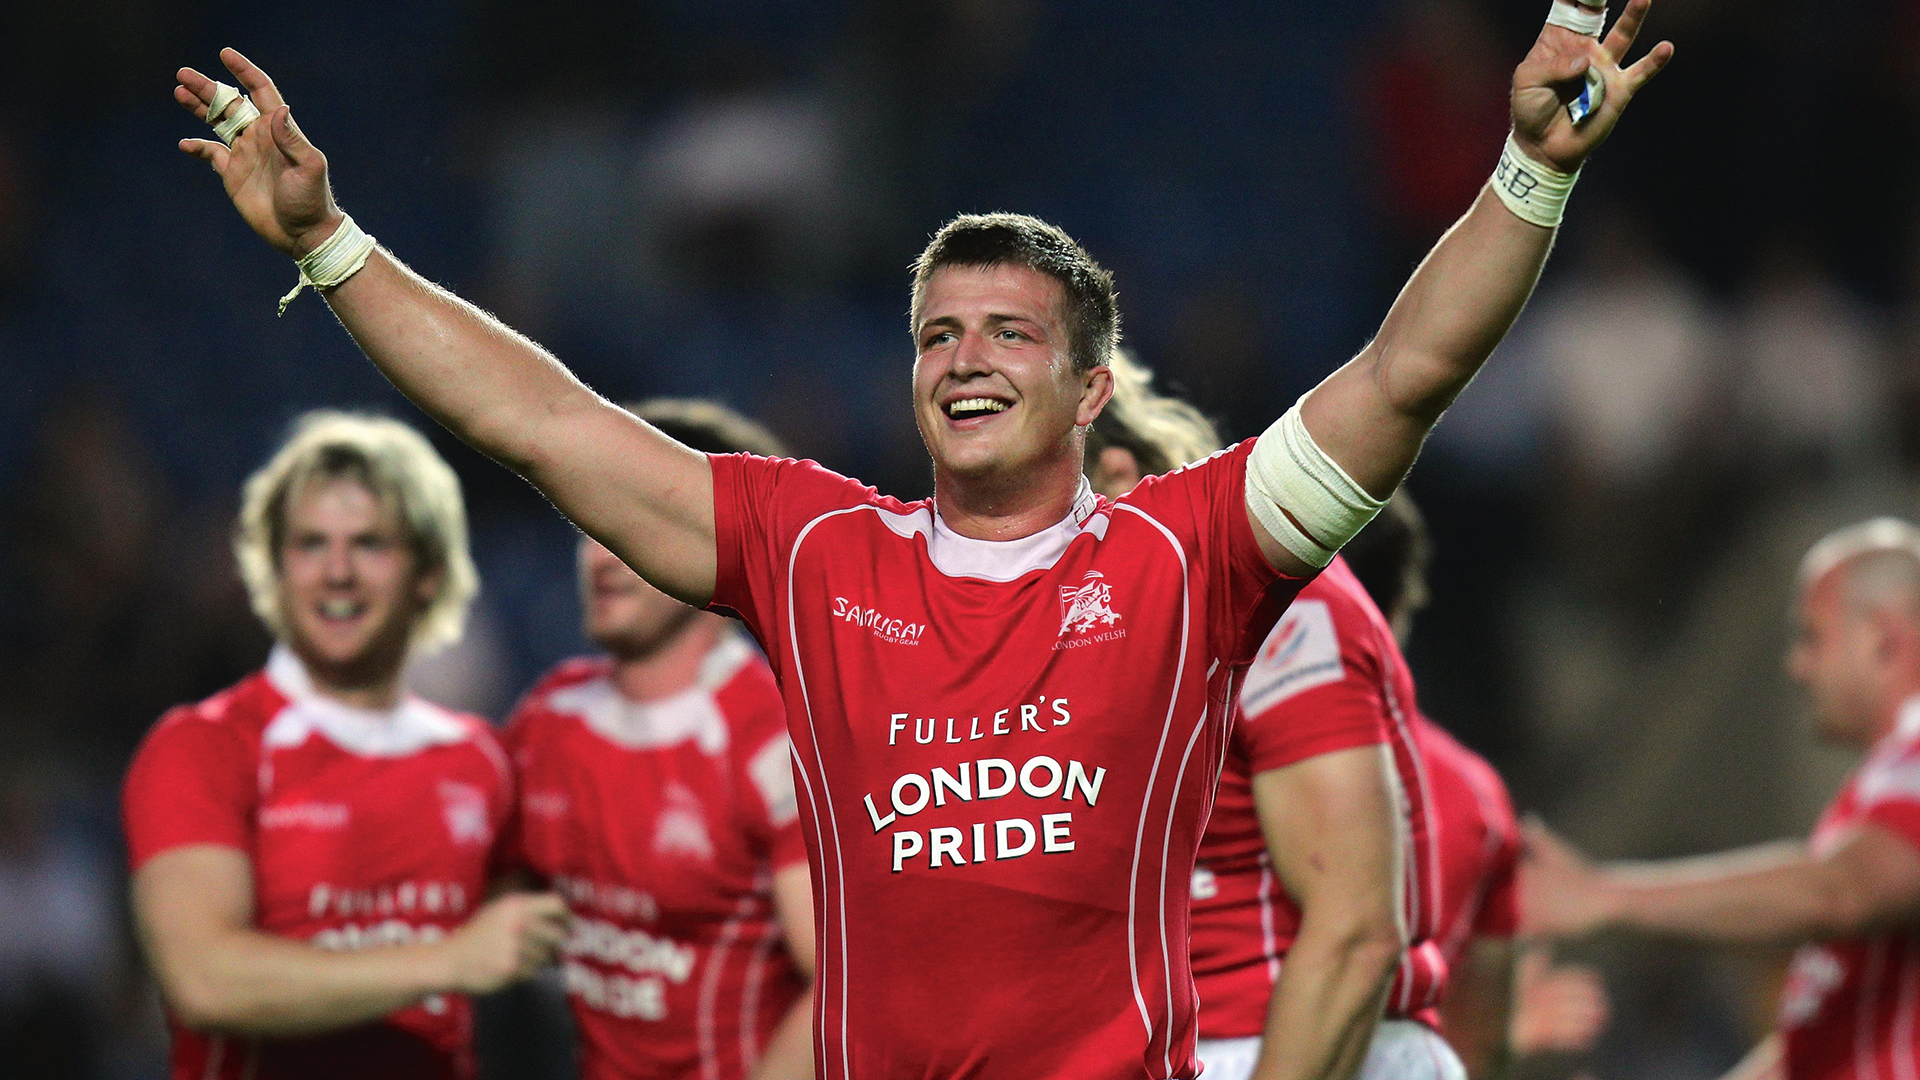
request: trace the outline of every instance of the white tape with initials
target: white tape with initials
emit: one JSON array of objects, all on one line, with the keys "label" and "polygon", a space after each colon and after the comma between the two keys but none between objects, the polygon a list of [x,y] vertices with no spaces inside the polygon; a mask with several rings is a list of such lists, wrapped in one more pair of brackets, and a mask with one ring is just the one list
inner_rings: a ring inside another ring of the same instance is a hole
[{"label": "white tape with initials", "polygon": [[1566,203],[1579,174],[1568,174],[1541,163],[1524,153],[1510,133],[1490,182],[1496,194],[1507,208],[1522,220],[1547,228],[1555,228],[1561,223]]}]

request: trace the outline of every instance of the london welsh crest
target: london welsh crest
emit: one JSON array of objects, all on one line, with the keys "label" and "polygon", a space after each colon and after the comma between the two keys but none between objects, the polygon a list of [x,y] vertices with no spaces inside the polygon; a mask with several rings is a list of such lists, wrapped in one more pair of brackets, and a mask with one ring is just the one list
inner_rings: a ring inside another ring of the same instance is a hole
[{"label": "london welsh crest", "polygon": [[1098,625],[1112,626],[1122,618],[1111,608],[1112,590],[1098,571],[1089,571],[1080,586],[1061,586],[1063,618],[1060,634],[1089,631]]}]

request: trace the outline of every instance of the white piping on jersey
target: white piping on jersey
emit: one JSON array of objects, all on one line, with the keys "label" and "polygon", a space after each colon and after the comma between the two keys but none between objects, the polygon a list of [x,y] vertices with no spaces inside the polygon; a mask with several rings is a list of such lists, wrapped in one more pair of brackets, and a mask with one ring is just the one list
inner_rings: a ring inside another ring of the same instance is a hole
[{"label": "white piping on jersey", "polygon": [[[1476,883],[1473,895],[1457,914],[1453,925],[1446,929],[1441,940],[1443,953],[1449,953],[1471,934],[1472,927],[1485,903],[1492,886],[1492,878],[1483,871]],[[1490,866],[1504,839],[1493,825],[1502,815],[1500,808],[1491,800],[1481,784],[1463,776],[1467,787],[1479,807],[1481,818],[1486,827],[1481,846],[1481,864],[1483,868]],[[1438,833],[1429,822],[1430,843],[1438,847]],[[1435,858],[1436,866],[1442,865],[1442,860]]]},{"label": "white piping on jersey", "polygon": [[974,578],[1000,583],[1012,581],[1032,571],[1051,568],[1081,532],[1091,532],[1103,540],[1109,523],[1106,515],[1094,515],[1099,504],[1086,479],[1082,476],[1071,513],[1056,524],[1027,537],[1005,541],[981,540],[960,535],[946,525],[931,502],[905,514],[869,505],[849,509],[872,509],[889,530],[904,538],[925,535],[930,561],[944,576]]},{"label": "white piping on jersey", "polygon": [[[823,856],[817,861],[809,859],[810,885],[814,884],[811,876],[817,870],[819,880],[813,894],[818,898],[826,896],[825,842],[820,823],[818,810],[821,796],[814,791],[812,781],[799,754],[798,745],[790,740],[789,747],[793,766],[808,794],[815,844]],[[827,903],[816,902],[815,914],[817,937],[815,986],[818,1022],[815,1026],[816,1046],[825,1047],[825,996],[819,988],[825,977],[827,944],[831,939],[826,935]]]},{"label": "white piping on jersey", "polygon": [[[751,915],[756,897],[749,895],[741,897],[734,912],[720,930],[715,946],[709,951],[696,1009],[696,1038],[699,1049],[702,1073],[706,1080],[719,1080],[716,1022],[716,1013],[719,984],[732,946],[739,936],[745,919]],[[743,1067],[750,1066],[751,1062],[743,1062]]]},{"label": "white piping on jersey", "polygon": [[[1149,1053],[1154,1036],[1154,1027],[1145,1002],[1139,975],[1137,933],[1139,876],[1149,808],[1171,730],[1185,668],[1191,625],[1188,561],[1184,551],[1174,534],[1149,514],[1130,504],[1122,503],[1116,506],[1135,514],[1158,530],[1168,542],[1178,558],[1182,574],[1181,587],[1182,608],[1180,641],[1169,705],[1143,797],[1129,881],[1128,942],[1130,973],[1135,1001],[1147,1033]],[[1167,988],[1168,1014],[1171,1018],[1171,974],[1166,955],[1165,853],[1163,848],[1161,900],[1159,910],[1163,965],[1163,981]],[[1171,1074],[1171,1030],[1169,1026],[1165,1058],[1165,1072]]]},{"label": "white piping on jersey", "polygon": [[[1427,865],[1423,874],[1417,862],[1419,855],[1410,844],[1407,856],[1408,869],[1429,888],[1428,907],[1436,919],[1440,908],[1439,887],[1437,810],[1432,795],[1424,760],[1419,753],[1409,719],[1395,691],[1390,673],[1383,673],[1381,685],[1388,711],[1411,761],[1418,786],[1426,832]],[[1424,928],[1429,939],[1438,928],[1425,925],[1419,888],[1407,890],[1407,926],[1415,933]],[[1414,989],[1414,979],[1404,979],[1396,1009],[1403,1012],[1409,1007]]]},{"label": "white piping on jersey", "polygon": [[1895,1080],[1920,1080],[1920,1070],[1917,1066],[1916,1055],[1920,1053],[1914,1042],[1916,1005],[1920,1005],[1920,941],[1909,935],[1903,935],[1903,966],[1890,1042]]},{"label": "white piping on jersey", "polygon": [[[1174,783],[1169,798],[1169,808],[1163,839],[1160,887],[1160,918],[1162,967],[1165,977],[1167,1015],[1170,1019],[1173,1013],[1171,967],[1167,927],[1167,890],[1172,826],[1178,814],[1178,797],[1192,753],[1208,717],[1208,710],[1204,706],[1189,738],[1179,766],[1174,775]],[[1170,1021],[1168,1029],[1164,1063],[1167,1073],[1171,1076],[1171,1048],[1172,1026]],[[1192,875],[1189,869],[1189,884]]]},{"label": "white piping on jersey", "polygon": [[265,748],[297,748],[317,732],[343,750],[365,757],[404,757],[435,746],[468,742],[473,732],[454,714],[413,695],[407,695],[391,710],[372,710],[353,707],[322,695],[314,686],[303,664],[288,647],[276,644],[264,669],[267,679],[289,702],[268,724],[260,737]]},{"label": "white piping on jersey", "polygon": [[1855,1061],[1854,1080],[1876,1080],[1878,1073],[1878,1055],[1875,1040],[1877,1011],[1876,1007],[1880,983],[1883,976],[1889,939],[1885,934],[1874,938],[1869,947],[1858,996],[1855,1020]]},{"label": "white piping on jersey", "polygon": [[1273,888],[1275,881],[1269,854],[1263,849],[1258,856],[1259,875],[1257,895],[1259,903],[1263,953],[1271,985],[1277,983],[1281,967],[1280,951],[1278,947],[1273,899]]},{"label": "white piping on jersey", "polygon": [[[846,914],[843,853],[841,849],[835,809],[825,771],[824,759],[818,746],[817,730],[811,713],[810,696],[799,646],[793,591],[794,571],[801,548],[814,528],[830,518],[867,509],[883,514],[877,507],[862,505],[827,512],[809,521],[797,534],[790,552],[787,579],[787,603],[789,615],[789,645],[801,694],[809,738],[812,746],[828,813],[828,825],[832,832],[839,923],[840,963],[840,993],[842,1078],[851,1078],[849,1041],[847,1037],[847,1007],[848,999]],[[815,828],[819,831],[816,800]],[[826,848],[823,842],[820,847],[824,861]],[[824,1047],[824,1007],[822,1033]],[[823,866],[822,883],[826,879]]]}]

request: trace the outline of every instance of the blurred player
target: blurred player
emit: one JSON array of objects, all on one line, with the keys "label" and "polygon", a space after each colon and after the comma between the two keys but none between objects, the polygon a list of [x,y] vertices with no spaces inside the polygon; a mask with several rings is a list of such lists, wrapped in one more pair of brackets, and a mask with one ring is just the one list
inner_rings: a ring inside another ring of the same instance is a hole
[{"label": "blurred player", "polygon": [[[1202,1004],[1200,1053],[1210,1076],[1247,1077],[1266,1048],[1259,1075],[1346,1076],[1356,1063],[1338,1060],[1340,1032],[1373,1027],[1401,940],[1395,906],[1402,894],[1396,829],[1432,836],[1411,847],[1412,883],[1430,878],[1435,946],[1417,944],[1387,1002],[1390,1015],[1419,1018],[1426,1026],[1390,1021],[1373,1038],[1361,1075],[1384,1078],[1434,1075],[1447,1058],[1433,1053],[1435,1027],[1471,1052],[1471,1076],[1489,1076],[1506,1064],[1517,826],[1503,784],[1489,766],[1418,714],[1405,724],[1390,702],[1412,709],[1411,678],[1391,641],[1403,642],[1426,596],[1427,534],[1418,512],[1402,492],[1340,556],[1365,594],[1337,587],[1331,572],[1306,588],[1253,664],[1242,701],[1265,698],[1258,713],[1238,718],[1195,874],[1193,945]],[[1089,478],[1101,494],[1121,495],[1144,477],[1203,457],[1218,446],[1212,427],[1193,406],[1151,390],[1151,373],[1120,350],[1112,362],[1115,396],[1088,433]],[[1583,1049],[1596,1035],[1606,1007],[1594,972],[1573,968],[1548,969],[1541,954],[1528,963],[1523,993],[1534,1005],[1512,1030],[1525,1041],[1515,1050]],[[1317,605],[1349,619],[1322,643],[1299,624]],[[1433,799],[1432,814],[1401,812],[1402,790]],[[1382,678],[1361,672],[1394,671],[1399,696],[1381,691]],[[1250,777],[1250,758],[1279,763]],[[1446,989],[1440,1014],[1426,1007]],[[1394,773],[1380,768],[1390,746]]]},{"label": "blurred player", "polygon": [[[597,542],[581,537],[578,565],[587,632],[606,655],[564,663],[542,681],[511,719],[505,741],[521,782],[518,854],[527,867],[566,896],[575,918],[563,952],[565,981],[580,1035],[582,1073],[591,1080],[646,1076],[715,1080],[809,1076],[812,1068],[809,983],[815,959],[810,884],[793,783],[785,713],[771,669],[730,620],[695,610],[654,589]],[[635,407],[635,413],[681,443],[709,453],[783,454],[771,434],[712,402],[660,400]]]},{"label": "blurred player", "polygon": [[[1609,1005],[1597,972],[1583,966],[1551,963],[1544,948],[1521,949],[1514,943],[1519,829],[1506,786],[1490,765],[1418,711],[1411,724],[1427,784],[1429,829],[1435,835],[1435,939],[1444,961],[1445,982],[1436,990],[1437,1007],[1414,1014],[1446,1035],[1474,1080],[1502,1074],[1513,1060],[1544,1052],[1580,1052],[1590,1049],[1605,1024]],[[1426,577],[1430,548],[1424,521],[1412,500],[1401,491],[1341,555],[1383,614],[1403,649],[1428,595]]]},{"label": "blurred player", "polygon": [[469,1000],[530,974],[549,957],[564,928],[565,906],[554,896],[513,895],[485,902],[499,832],[512,809],[509,765],[486,723],[401,693],[401,674],[409,657],[457,640],[476,586],[458,480],[422,436],[394,420],[318,411],[303,418],[286,444],[247,483],[234,547],[256,612],[279,640],[264,670],[206,701],[172,710],[148,734],[132,763],[123,794],[135,922],[173,1021],[172,1073],[176,1080],[318,1078],[462,1078],[474,1076]]},{"label": "blurred player", "polygon": [[[175,98],[232,143],[183,141],[216,169],[244,220],[298,265],[384,374],[467,441],[527,476],[578,524],[669,596],[738,613],[766,647],[785,695],[818,913],[816,1064],[824,1077],[1192,1077],[1196,1005],[1186,950],[1190,874],[1239,676],[1278,613],[1395,489],[1433,424],[1513,322],[1545,261],[1573,175],[1672,51],[1664,42],[1630,68],[1620,67],[1649,5],[1632,0],[1604,44],[1573,29],[1601,18],[1563,3],[1515,74],[1515,129],[1487,191],[1416,272],[1373,341],[1253,441],[1104,503],[1082,478],[1083,432],[1107,401],[1118,318],[1110,276],[1061,230],[1022,215],[963,216],[943,227],[916,262],[910,314],[915,351],[911,404],[933,462],[935,498],[904,504],[811,463],[692,452],[592,393],[545,352],[382,252],[332,201],[325,158],[297,128],[272,80],[233,50],[221,54],[251,99],[185,68]],[[1576,126],[1566,109],[1588,75],[1607,89],[1600,110]]]},{"label": "blurred player", "polygon": [[1840,530],[1813,546],[1799,569],[1798,631],[1788,662],[1793,676],[1806,687],[1821,736],[1867,755],[1820,820],[1808,844],[1786,843],[1669,862],[1594,866],[1544,828],[1529,829],[1522,906],[1528,933],[1568,937],[1615,925],[1705,941],[1799,944],[1780,1006],[1777,1031],[1735,1072],[1742,1077],[1785,1077],[1791,1080],[1897,1080],[1920,1073],[1920,528],[1884,517]]}]

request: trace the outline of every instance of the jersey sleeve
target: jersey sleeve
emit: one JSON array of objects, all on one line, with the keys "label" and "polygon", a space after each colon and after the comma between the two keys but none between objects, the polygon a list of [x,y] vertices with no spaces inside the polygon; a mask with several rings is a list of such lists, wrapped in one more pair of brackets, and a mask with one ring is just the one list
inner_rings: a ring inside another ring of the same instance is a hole
[{"label": "jersey sleeve", "polygon": [[716,543],[716,582],[711,607],[739,616],[766,647],[776,640],[778,599],[786,575],[788,556],[801,532],[824,514],[865,503],[874,497],[873,490],[810,461],[768,458],[743,453],[709,455],[713,476]]},{"label": "jersey sleeve", "polygon": [[254,821],[258,797],[257,756],[235,730],[193,709],[181,709],[167,716],[149,733],[134,756],[123,789],[123,819],[131,868],[137,871],[153,857],[170,849],[193,844],[217,844],[252,853],[254,838]]},{"label": "jersey sleeve", "polygon": [[1290,606],[1259,649],[1244,681],[1240,697],[1242,712],[1233,736],[1244,749],[1254,773],[1276,769],[1330,752],[1388,742],[1388,708],[1384,696],[1385,666],[1378,635],[1359,607],[1333,589],[1313,589]]},{"label": "jersey sleeve", "polygon": [[1268,630],[1309,578],[1292,578],[1276,572],[1259,549],[1245,504],[1247,462],[1256,441],[1250,439],[1190,466],[1144,481],[1118,502],[1142,510],[1181,540],[1191,572],[1201,575],[1206,589],[1206,624],[1212,655],[1238,666],[1251,661]]},{"label": "jersey sleeve", "polygon": [[1517,818],[1504,784],[1490,766],[1484,766],[1484,786],[1492,789],[1482,792],[1483,803],[1490,801],[1488,829],[1498,839],[1489,866],[1485,896],[1473,926],[1475,936],[1511,938],[1518,932],[1518,871],[1522,848],[1522,841]]},{"label": "jersey sleeve", "polygon": [[1920,851],[1920,757],[1904,754],[1897,757],[1870,761],[1861,771],[1856,787],[1858,817],[1892,831]]},{"label": "jersey sleeve", "polygon": [[775,871],[806,861],[804,838],[799,819],[797,794],[793,778],[791,755],[783,705],[769,675],[764,688],[741,713],[734,730],[739,749],[740,789],[746,793],[743,809],[749,832],[763,847]]}]

